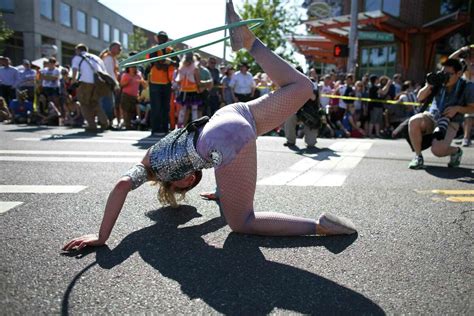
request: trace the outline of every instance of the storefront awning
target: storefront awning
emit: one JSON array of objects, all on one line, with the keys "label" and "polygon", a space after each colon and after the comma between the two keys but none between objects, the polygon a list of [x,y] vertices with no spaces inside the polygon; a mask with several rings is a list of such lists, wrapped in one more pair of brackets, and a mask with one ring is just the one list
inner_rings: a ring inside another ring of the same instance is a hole
[{"label": "storefront awning", "polygon": [[335,64],[336,60],[333,56],[333,47],[334,43],[322,36],[314,35],[309,36],[293,36],[289,38],[289,39],[298,51],[302,52],[305,56],[309,56],[316,61],[331,64]]}]

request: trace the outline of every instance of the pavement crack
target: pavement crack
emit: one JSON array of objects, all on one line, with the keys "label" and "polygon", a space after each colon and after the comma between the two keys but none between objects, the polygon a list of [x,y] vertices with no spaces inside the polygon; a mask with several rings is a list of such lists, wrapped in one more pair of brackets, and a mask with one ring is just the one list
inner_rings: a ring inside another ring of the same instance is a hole
[{"label": "pavement crack", "polygon": [[467,235],[471,235],[471,225],[466,225],[466,220],[467,222],[468,217],[471,218],[468,214],[474,212],[474,210],[465,210],[460,213],[460,218],[455,219],[452,223],[457,225],[461,231]]}]

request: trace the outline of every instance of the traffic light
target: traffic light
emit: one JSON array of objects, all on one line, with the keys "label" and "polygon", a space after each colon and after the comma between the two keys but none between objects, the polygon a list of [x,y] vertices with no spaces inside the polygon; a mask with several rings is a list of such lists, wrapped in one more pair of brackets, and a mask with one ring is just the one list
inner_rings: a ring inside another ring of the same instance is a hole
[{"label": "traffic light", "polygon": [[336,44],[335,46],[334,44],[334,49],[333,53],[334,57],[348,57],[349,55],[349,49],[348,45],[342,44]]}]

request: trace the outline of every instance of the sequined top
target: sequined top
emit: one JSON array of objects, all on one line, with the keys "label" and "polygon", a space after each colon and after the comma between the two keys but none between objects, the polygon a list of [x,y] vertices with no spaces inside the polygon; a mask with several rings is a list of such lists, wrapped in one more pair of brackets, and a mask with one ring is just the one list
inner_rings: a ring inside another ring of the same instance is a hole
[{"label": "sequined top", "polygon": [[151,167],[158,180],[165,182],[174,181],[182,179],[198,170],[215,167],[212,160],[209,161],[202,158],[195,149],[194,138],[195,132],[189,132],[185,129],[176,129],[151,147],[149,157]]}]

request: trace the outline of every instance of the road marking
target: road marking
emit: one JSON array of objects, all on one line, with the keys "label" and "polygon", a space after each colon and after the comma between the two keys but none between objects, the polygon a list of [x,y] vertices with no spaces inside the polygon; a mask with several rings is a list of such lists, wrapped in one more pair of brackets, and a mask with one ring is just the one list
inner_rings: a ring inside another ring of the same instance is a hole
[{"label": "road marking", "polygon": [[451,195],[474,195],[474,190],[432,190],[431,192],[436,194]]},{"label": "road marking", "polygon": [[0,150],[0,154],[7,155],[57,155],[55,156],[62,155],[69,155],[74,156],[78,155],[93,156],[125,156],[144,157],[145,150],[138,152],[125,152],[103,151],[93,151],[95,152],[87,151],[51,151],[29,150]]},{"label": "road marking", "polygon": [[278,185],[301,186],[341,186],[345,181],[350,172],[356,167],[372,146],[372,142],[336,142],[329,147],[330,151],[325,151],[313,156],[304,158],[291,166],[286,170],[258,181],[256,185]]},{"label": "road marking", "polygon": [[452,202],[474,202],[474,197],[470,196],[452,196],[454,197],[449,197],[445,200]]},{"label": "road marking", "polygon": [[[140,161],[145,154],[145,150],[138,152],[129,152],[83,151],[50,151],[28,150],[0,150],[0,161],[14,161],[37,162],[89,162],[94,163],[98,162],[115,163],[135,163]],[[107,156],[105,157],[96,157],[98,156]],[[86,157],[88,156],[95,156],[93,157]]]},{"label": "road marking", "polygon": [[97,157],[98,158],[90,157],[38,157],[16,156],[0,156],[0,161],[12,161],[35,162],[95,162],[118,163],[135,163],[140,161],[140,159],[134,158],[123,158],[105,157],[101,158]]},{"label": "road marking", "polygon": [[73,185],[0,185],[0,193],[78,193],[88,187],[87,186]]},{"label": "road marking", "polygon": [[86,138],[64,137],[66,138],[59,137],[55,138],[47,137],[39,137],[35,138],[31,137],[26,138],[25,136],[21,138],[16,138],[15,141],[41,141],[45,142],[49,141],[58,142],[74,142],[91,143],[89,142],[96,143],[120,143],[133,144],[137,143],[148,144],[155,144],[160,139],[145,139],[141,140],[134,138],[127,139],[119,138],[121,139],[107,138]]},{"label": "road marking", "polygon": [[20,205],[24,203],[23,202],[7,201],[9,202],[0,201],[0,214],[3,213],[4,213],[15,207]]}]

